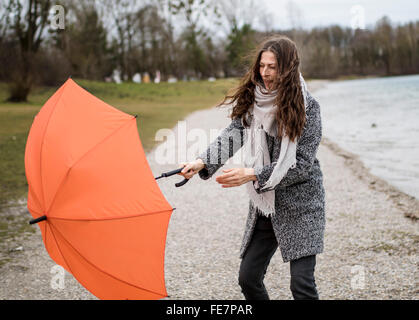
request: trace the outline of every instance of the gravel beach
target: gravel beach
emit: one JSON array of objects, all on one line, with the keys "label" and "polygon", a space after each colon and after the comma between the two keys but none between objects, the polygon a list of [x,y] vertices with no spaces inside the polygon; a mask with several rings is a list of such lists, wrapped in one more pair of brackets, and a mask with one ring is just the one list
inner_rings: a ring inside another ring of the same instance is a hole
[{"label": "gravel beach", "polygon": [[[316,279],[320,299],[418,299],[418,262],[419,231],[417,223],[419,201],[404,194],[368,172],[356,156],[344,151],[324,137],[317,154],[324,176],[324,184],[326,191],[326,224],[324,252],[317,256]],[[197,175],[183,187],[177,189],[173,183],[183,180],[181,176],[159,179],[158,183],[170,204],[175,207],[168,230],[165,263],[166,282],[169,299],[243,299],[238,283],[239,251],[248,210],[248,197],[244,186],[224,189],[214,180],[221,172],[221,168],[209,181],[203,181]],[[65,273],[64,288],[57,288],[54,281],[57,269],[45,250],[39,228],[32,226],[36,231],[7,242],[1,256],[9,260],[0,268],[0,299],[96,299],[69,274]],[[271,261],[265,279],[265,284],[272,299],[291,299],[289,264],[282,261],[278,250]],[[197,128],[206,130],[208,136],[211,129],[222,129],[230,123],[227,109],[212,108],[190,114],[185,120],[187,131]],[[154,175],[174,169],[173,165],[159,165],[155,159],[156,153],[155,149],[146,155]],[[22,201],[21,206],[10,208],[8,213],[29,220],[26,204]],[[316,97],[315,90],[328,82],[313,81],[308,83],[312,95]],[[227,163],[225,168],[234,167],[234,163]]]}]

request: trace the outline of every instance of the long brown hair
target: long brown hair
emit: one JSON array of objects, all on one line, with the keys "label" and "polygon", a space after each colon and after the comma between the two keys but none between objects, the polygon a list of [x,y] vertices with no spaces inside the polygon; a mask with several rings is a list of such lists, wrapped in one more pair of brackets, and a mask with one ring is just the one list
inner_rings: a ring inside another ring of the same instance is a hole
[{"label": "long brown hair", "polygon": [[276,120],[278,124],[278,133],[285,132],[292,141],[301,136],[306,120],[305,113],[304,100],[300,83],[300,74],[299,67],[300,61],[295,43],[286,36],[280,36],[267,39],[255,50],[253,61],[251,66],[240,82],[239,86],[235,88],[232,94],[227,94],[219,106],[224,104],[228,100],[229,103],[236,103],[232,110],[231,119],[242,118],[245,126],[249,126],[246,120],[246,115],[253,104],[255,99],[254,90],[256,85],[264,85],[260,72],[259,66],[261,58],[263,52],[270,51],[275,55],[277,64],[277,77],[274,81],[270,91],[278,90],[277,96],[274,103],[277,107]]}]

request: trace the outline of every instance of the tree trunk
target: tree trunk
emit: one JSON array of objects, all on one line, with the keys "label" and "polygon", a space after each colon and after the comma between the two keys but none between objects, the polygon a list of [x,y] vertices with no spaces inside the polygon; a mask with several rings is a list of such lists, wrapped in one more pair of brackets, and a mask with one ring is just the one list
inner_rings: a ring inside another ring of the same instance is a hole
[{"label": "tree trunk", "polygon": [[13,102],[27,102],[27,98],[29,94],[31,87],[32,86],[25,81],[22,81],[20,82],[11,83],[9,89],[10,97],[9,95],[8,101]]}]

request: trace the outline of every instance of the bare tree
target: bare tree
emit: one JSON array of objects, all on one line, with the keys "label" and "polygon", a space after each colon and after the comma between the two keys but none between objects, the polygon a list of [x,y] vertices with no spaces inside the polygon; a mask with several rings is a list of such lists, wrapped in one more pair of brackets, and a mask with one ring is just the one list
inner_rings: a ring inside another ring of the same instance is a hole
[{"label": "bare tree", "polygon": [[263,4],[263,2],[252,0],[215,0],[216,7],[220,15],[221,21],[221,26],[226,36],[228,36],[232,30],[236,28],[240,28],[245,25],[253,26],[258,19],[265,11]]},{"label": "bare tree", "polygon": [[7,25],[8,13],[5,3],[1,2],[0,5],[0,46],[4,40],[6,36],[7,28],[8,30]]},{"label": "bare tree", "polygon": [[175,15],[173,12],[171,5],[171,0],[157,0],[156,5],[162,20],[166,23],[161,25],[161,30],[163,38],[162,40],[166,49],[166,55],[168,66],[166,73],[173,74],[177,76],[181,76],[182,71],[180,66],[178,62],[180,59],[180,53],[181,49],[177,44],[176,40],[177,36],[175,29],[175,24],[173,20]]},{"label": "bare tree", "polygon": [[66,23],[66,27],[64,32],[59,31],[54,34],[55,46],[60,49],[72,66],[72,75],[88,79],[103,80],[104,77],[110,73],[109,62],[107,50],[107,31],[102,20],[100,19],[101,9],[100,4],[95,0],[72,1],[66,0],[65,5],[67,14]]},{"label": "bare tree", "polygon": [[385,67],[386,73],[388,75],[392,74],[392,69],[393,43],[394,38],[393,31],[389,17],[383,17],[377,22],[376,27],[376,34],[378,42],[379,48],[378,48],[380,59],[383,63]]},{"label": "bare tree", "polygon": [[26,101],[29,93],[34,81],[33,65],[41,44],[45,35],[44,32],[47,27],[48,17],[51,4],[51,0],[9,0],[7,4],[7,11],[11,18],[11,28],[13,32],[13,36],[18,40],[18,52],[19,62],[15,67],[12,77],[12,82],[10,88],[10,101]]},{"label": "bare tree", "polygon": [[289,0],[286,5],[286,9],[287,15],[289,21],[291,32],[291,37],[296,44],[298,48],[304,48],[304,32],[302,32],[303,28],[303,24],[304,18],[302,9],[293,0]]},{"label": "bare tree", "polygon": [[139,10],[148,4],[147,0],[141,2],[130,0],[104,0],[105,14],[105,18],[108,22],[110,21],[108,30],[114,37],[117,41],[117,58],[122,78],[125,80],[132,80],[133,75],[134,75],[132,66],[133,54],[135,45],[133,40],[135,35],[138,15],[137,14]]},{"label": "bare tree", "polygon": [[6,3],[0,2],[0,65],[2,65],[2,68],[0,68],[0,79],[2,80],[7,79],[8,72],[8,68],[5,67],[5,63],[8,59],[9,54],[10,50],[10,47],[7,42],[8,41],[7,36],[7,32],[10,31],[8,27],[8,11],[6,7]]},{"label": "bare tree", "polygon": [[286,9],[291,29],[302,29],[303,25],[302,21],[304,19],[302,10],[293,0],[289,0],[286,5]]},{"label": "bare tree", "polygon": [[173,14],[183,18],[186,23],[186,25],[181,36],[181,38],[185,45],[184,48],[184,63],[188,71],[195,77],[199,78],[207,73],[206,66],[205,54],[201,45],[204,42],[208,35],[208,30],[204,27],[205,18],[211,15],[218,15],[217,9],[212,1],[206,0],[173,0],[169,1],[169,9]]},{"label": "bare tree", "polygon": [[158,7],[154,5],[148,5],[140,9],[137,13],[136,36],[135,41],[139,44],[140,57],[137,61],[137,69],[155,74],[157,70],[166,74],[172,72],[171,63],[176,64],[171,51],[174,48],[172,34],[166,20],[162,17]]},{"label": "bare tree", "polygon": [[261,5],[263,4],[263,8],[257,12],[257,18],[258,24],[262,29],[261,31],[265,33],[270,33],[274,32],[275,26],[274,27],[274,22],[276,18],[273,11],[269,10],[269,8],[264,5],[264,2],[261,1],[257,4]]}]

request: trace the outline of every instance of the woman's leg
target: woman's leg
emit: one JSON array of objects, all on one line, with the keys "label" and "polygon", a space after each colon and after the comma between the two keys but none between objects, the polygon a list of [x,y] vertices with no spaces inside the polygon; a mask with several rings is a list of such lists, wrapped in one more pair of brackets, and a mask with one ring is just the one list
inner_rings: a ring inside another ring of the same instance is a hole
[{"label": "woman's leg", "polygon": [[290,261],[291,284],[290,287],[293,296],[295,300],[306,299],[319,299],[317,291],[315,282],[314,273],[316,261],[316,255],[311,255],[313,256],[308,256],[295,260]]},{"label": "woman's leg", "polygon": [[263,282],[266,271],[270,261],[278,246],[276,238],[272,228],[270,218],[258,217],[252,239],[247,249],[241,262],[239,274],[239,283],[246,300],[269,300],[269,297]]}]

